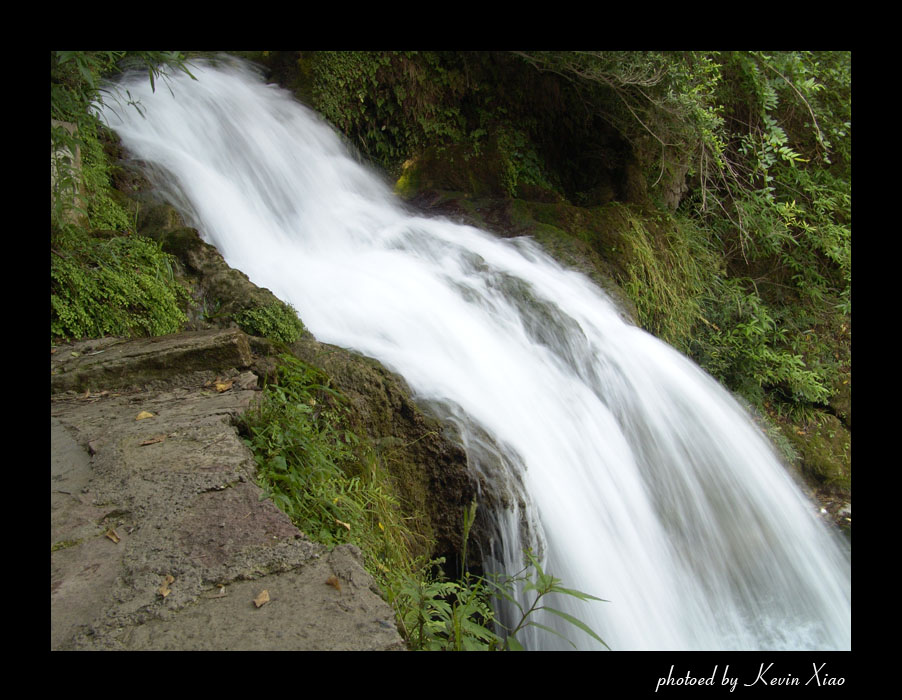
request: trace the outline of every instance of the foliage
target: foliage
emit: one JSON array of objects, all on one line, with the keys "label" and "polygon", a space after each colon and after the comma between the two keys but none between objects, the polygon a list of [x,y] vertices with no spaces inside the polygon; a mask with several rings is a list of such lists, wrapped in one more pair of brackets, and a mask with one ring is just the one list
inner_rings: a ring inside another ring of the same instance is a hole
[{"label": "foliage", "polygon": [[275,377],[265,388],[261,402],[244,416],[243,425],[247,444],[254,453],[260,482],[268,496],[311,538],[329,546],[350,542],[361,548],[367,570],[380,582],[409,571],[417,565],[412,554],[419,537],[408,525],[402,505],[396,496],[376,451],[347,427],[343,397],[329,386],[329,380],[323,372],[289,355],[283,355]]},{"label": "foliage", "polygon": [[313,92],[317,108],[351,139],[352,143],[382,165],[392,169],[427,141],[450,139],[457,142],[464,137],[465,122],[459,102],[466,90],[466,76],[454,62],[447,64],[440,55],[430,52],[341,52],[318,53],[316,57]]},{"label": "foliage", "polygon": [[443,559],[436,559],[416,574],[404,576],[389,592],[388,598],[396,612],[399,627],[412,650],[427,651],[481,651],[498,650],[503,647],[503,641],[492,629],[494,614],[490,606],[491,592],[486,588],[482,579],[468,577],[459,581],[449,581],[441,575],[435,576],[429,572],[445,563]]},{"label": "foliage", "polygon": [[475,501],[464,513],[462,548],[462,571],[459,581],[448,581],[441,572],[444,559],[440,558],[427,563],[419,570],[398,578],[387,589],[387,600],[395,610],[399,626],[411,649],[430,651],[457,651],[498,650],[504,642],[491,629],[495,616],[490,604],[491,596],[482,579],[471,575],[466,566],[466,552],[471,528],[475,519],[476,507]]},{"label": "foliage", "polygon": [[174,277],[172,267],[173,259],[152,240],[136,236],[125,236],[106,239],[89,237],[70,226],[65,233],[58,234],[57,239],[66,243],[51,251],[51,340],[64,340],[101,337],[107,335],[159,335],[178,331],[186,319],[182,309],[187,300],[187,293]]},{"label": "foliage", "polygon": [[[396,586],[389,590],[389,601],[395,609],[401,628],[413,650],[471,651],[524,650],[516,635],[522,630],[532,625],[562,638],[559,632],[535,620],[535,614],[543,610],[562,618],[606,647],[605,642],[581,620],[546,604],[545,599],[552,594],[566,595],[585,601],[601,599],[560,585],[560,580],[544,572],[538,559],[530,552],[525,553],[529,564],[524,570],[512,576],[495,576],[490,579],[473,575],[467,568],[467,543],[478,505],[474,501],[464,514],[461,575],[456,582],[428,573],[445,562],[437,559],[417,574],[402,577]],[[493,612],[492,601],[497,595],[507,600],[520,612],[520,618],[512,628],[506,630]],[[535,594],[527,607],[521,606],[522,594]]]},{"label": "foliage", "polygon": [[762,404],[765,387],[778,388],[786,400],[809,403],[825,403],[829,397],[829,377],[824,367],[809,368],[801,355],[792,348],[787,327],[772,316],[772,310],[753,292],[746,291],[747,279],[718,280],[716,291],[719,297],[711,308],[711,322],[707,329],[699,333],[696,343],[696,351],[704,365],[714,374],[758,405]]},{"label": "foliage", "polygon": [[153,85],[172,65],[187,71],[179,54],[163,52],[84,52],[62,51],[51,53],[51,341],[114,335],[157,335],[178,331],[187,318],[182,310],[189,296],[173,275],[173,259],[151,240],[135,236],[133,216],[116,198],[111,183],[108,159],[102,146],[103,128],[93,111],[93,106],[113,96],[102,80],[113,72],[136,67],[145,68]]},{"label": "foliage", "polygon": [[738,52],[717,55],[722,78],[712,96],[722,107],[723,125],[717,135],[722,145],[722,165],[717,174],[719,184],[707,193],[709,209],[701,205],[694,215],[721,245],[731,277],[719,281],[710,305],[712,319],[721,330],[700,337],[700,347],[720,346],[711,356],[715,373],[760,402],[762,388],[771,390],[773,397],[794,406],[825,405],[849,364],[846,333],[837,331],[850,327],[851,275],[850,56],[843,52]]},{"label": "foliage", "polygon": [[526,132],[507,124],[503,124],[496,131],[497,156],[502,166],[502,185],[506,193],[511,197],[516,196],[522,185],[533,185],[548,190],[556,189],[547,176],[547,168],[542,157],[537,151]]},{"label": "foliage", "polygon": [[245,310],[234,317],[235,322],[248,334],[265,337],[280,342],[291,344],[299,338],[305,328],[294,310],[290,305],[277,301],[268,306]]},{"label": "foliage", "polygon": [[104,79],[115,73],[132,69],[146,70],[152,87],[161,79],[165,80],[169,70],[176,69],[189,73],[183,55],[177,52],[75,51],[51,51],[51,154],[54,194],[52,198],[54,219],[60,220],[72,206],[79,207],[68,194],[73,191],[78,194],[80,176],[72,155],[91,147],[91,143],[96,137],[100,124],[93,107],[109,99],[124,99],[136,108],[141,108],[129,95],[120,96],[104,83]]}]

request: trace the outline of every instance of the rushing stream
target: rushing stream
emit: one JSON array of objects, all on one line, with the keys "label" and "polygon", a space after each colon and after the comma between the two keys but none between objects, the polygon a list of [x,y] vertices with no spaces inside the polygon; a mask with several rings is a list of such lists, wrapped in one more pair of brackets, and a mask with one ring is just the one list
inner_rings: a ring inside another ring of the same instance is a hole
[{"label": "rushing stream", "polygon": [[[851,552],[819,519],[751,420],[724,389],[681,354],[625,320],[604,293],[582,276],[562,268],[529,239],[500,240],[477,229],[408,212],[379,177],[356,162],[324,120],[242,64],[191,66],[197,81],[178,74],[152,92],[146,74],[134,76],[123,85],[142,107],[107,107],[104,116],[130,153],[154,170],[172,202],[230,264],[295,307],[306,326],[321,341],[355,349],[402,374],[420,399],[458,426],[472,465],[498,490],[508,490],[511,507],[497,515],[497,565],[517,569],[521,547],[532,546],[562,583],[610,602],[581,602],[564,597],[552,603],[586,622],[614,649],[851,649]],[[543,632],[525,640],[531,649],[559,648],[560,640]],[[596,642],[566,626],[559,628],[582,649],[600,648]]]}]

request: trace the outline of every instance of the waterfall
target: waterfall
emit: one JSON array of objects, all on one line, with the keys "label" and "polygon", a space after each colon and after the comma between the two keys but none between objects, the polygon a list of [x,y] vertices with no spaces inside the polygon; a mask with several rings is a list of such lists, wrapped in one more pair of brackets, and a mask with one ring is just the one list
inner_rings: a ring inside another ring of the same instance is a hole
[{"label": "waterfall", "polygon": [[[145,74],[125,78],[119,85],[141,107],[109,104],[102,113],[130,153],[163,177],[171,201],[229,263],[294,307],[316,338],[372,356],[405,378],[418,398],[456,425],[473,468],[505,495],[508,508],[495,513],[498,541],[492,558],[501,567],[519,567],[521,547],[532,546],[564,585],[610,601],[586,602],[562,597],[551,603],[584,621],[615,650],[851,649],[851,555],[849,547],[824,525],[746,413],[721,386],[680,353],[626,321],[604,293],[583,276],[560,266],[529,239],[498,239],[478,229],[408,212],[380,177],[356,161],[326,122],[243,63],[193,63],[194,80],[180,73],[152,91]],[[553,635],[537,633],[525,640],[529,649],[552,649],[563,643]],[[587,636],[566,625],[560,630],[583,650],[601,647]]]}]

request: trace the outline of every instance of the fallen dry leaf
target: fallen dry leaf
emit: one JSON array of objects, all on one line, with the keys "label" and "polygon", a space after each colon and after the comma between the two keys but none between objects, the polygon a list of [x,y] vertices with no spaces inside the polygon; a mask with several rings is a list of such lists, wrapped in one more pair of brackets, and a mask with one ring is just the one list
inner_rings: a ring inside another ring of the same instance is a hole
[{"label": "fallen dry leaf", "polygon": [[201,594],[201,597],[206,598],[212,599],[217,598],[221,598],[226,596],[226,588],[224,584],[217,584],[218,589],[218,593],[209,593]]},{"label": "fallen dry leaf", "polygon": [[159,435],[152,438],[146,440],[140,443],[140,446],[144,446],[161,442],[166,439],[167,435]]},{"label": "fallen dry leaf", "polygon": [[221,393],[231,388],[234,380],[230,380],[225,382],[217,382],[215,385],[216,390]]},{"label": "fallen dry leaf", "polygon": [[337,577],[333,575],[326,580],[326,584],[330,585],[340,592],[342,590],[340,582]]},{"label": "fallen dry leaf", "polygon": [[270,601],[268,590],[263,590],[253,601],[256,607],[259,608]]},{"label": "fallen dry leaf", "polygon": [[171,592],[169,585],[175,581],[175,579],[172,575],[168,575],[164,578],[164,582],[158,590],[159,594],[164,598],[170,594]]},{"label": "fallen dry leaf", "polygon": [[111,529],[105,533],[105,536],[115,543],[119,543],[120,539],[121,539],[118,535],[115,530]]},{"label": "fallen dry leaf", "polygon": [[351,530],[351,525],[348,523],[335,519],[335,522],[343,526],[349,531]]},{"label": "fallen dry leaf", "polygon": [[155,415],[147,411],[141,411],[137,416],[135,420],[141,420],[153,417]]}]

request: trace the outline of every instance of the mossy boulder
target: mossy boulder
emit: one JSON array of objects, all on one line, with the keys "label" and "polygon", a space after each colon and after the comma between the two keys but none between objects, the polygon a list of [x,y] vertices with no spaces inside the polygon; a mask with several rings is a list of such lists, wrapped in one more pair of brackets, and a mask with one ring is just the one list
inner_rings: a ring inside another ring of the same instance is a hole
[{"label": "mossy boulder", "polygon": [[471,148],[464,146],[431,147],[405,162],[395,187],[397,193],[406,198],[410,198],[425,190],[436,190],[464,192],[471,197],[494,196],[504,196],[505,190],[502,179],[503,175],[501,164],[494,150],[487,153],[474,154]]},{"label": "mossy boulder", "polygon": [[367,436],[375,446],[384,467],[391,476],[395,488],[409,514],[414,530],[435,543],[435,551],[423,553],[453,560],[459,552],[463,512],[476,496],[476,484],[469,472],[466,454],[451,438],[442,424],[422,411],[413,400],[406,382],[376,361],[348,350],[321,343],[308,336],[293,343],[290,350],[297,357],[323,370],[330,378],[332,387],[346,397],[351,427],[357,434]]},{"label": "mossy boulder", "polygon": [[187,329],[198,329],[237,326],[249,334],[284,343],[291,343],[306,332],[303,325],[292,307],[278,299],[270,290],[255,286],[245,274],[229,266],[214,246],[203,241],[197,230],[186,226],[176,211],[167,204],[151,203],[140,210],[138,222],[139,233],[159,241],[164,251],[174,255],[179,264],[178,272],[191,292],[193,306],[186,310],[189,319]]},{"label": "mossy boulder", "polygon": [[799,457],[800,468],[807,481],[823,492],[851,495],[851,433],[836,416],[820,412],[814,419],[803,425],[784,431]]}]

